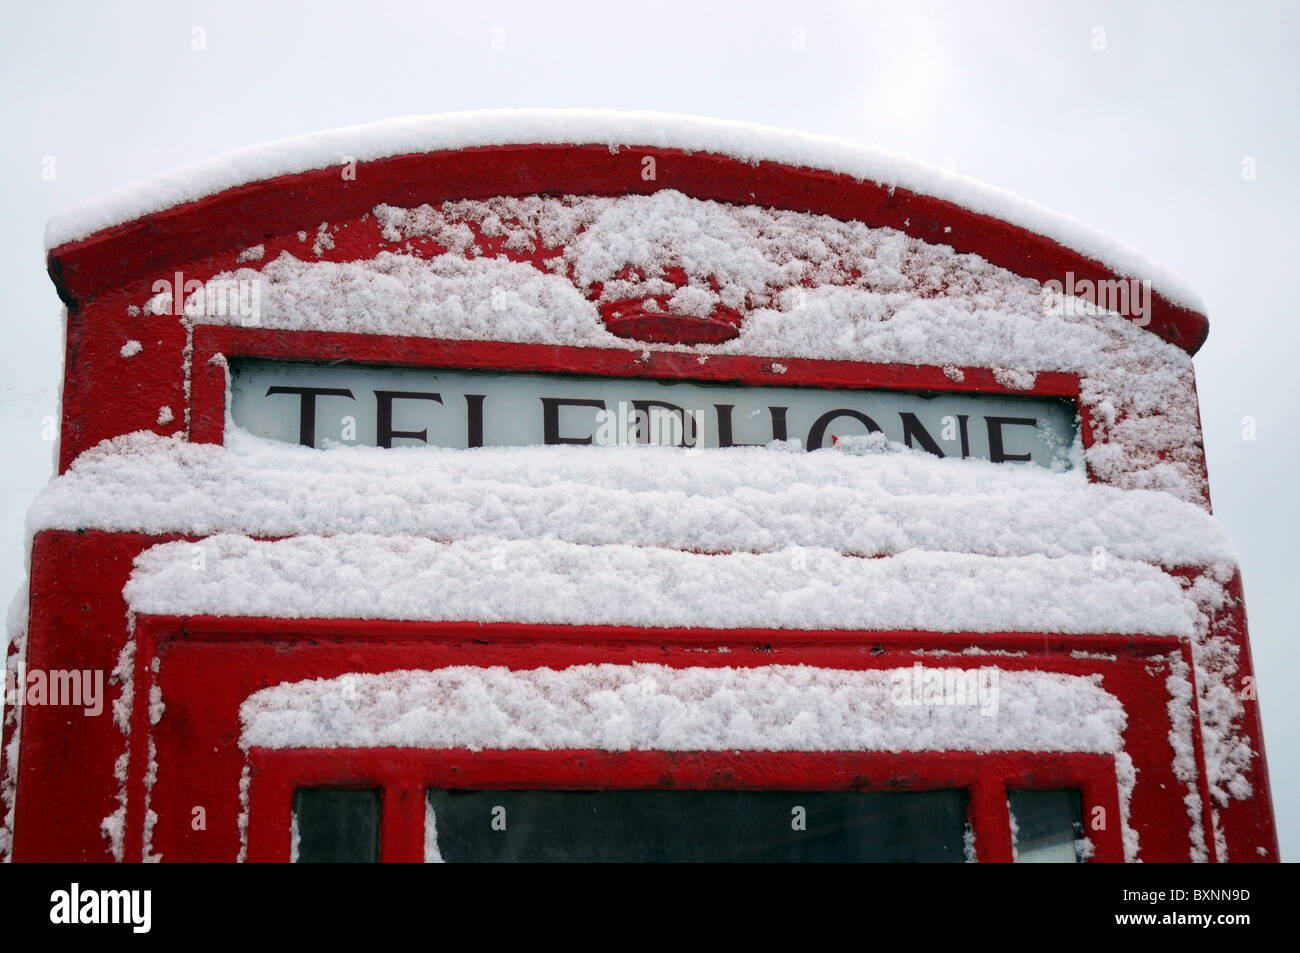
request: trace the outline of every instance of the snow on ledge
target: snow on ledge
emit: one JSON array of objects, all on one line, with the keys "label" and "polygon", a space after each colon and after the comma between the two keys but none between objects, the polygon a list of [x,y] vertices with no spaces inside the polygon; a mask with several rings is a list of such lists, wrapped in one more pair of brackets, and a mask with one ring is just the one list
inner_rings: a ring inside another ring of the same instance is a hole
[{"label": "snow on ledge", "polygon": [[612,148],[641,146],[723,154],[750,163],[768,161],[834,172],[947,200],[974,212],[989,215],[1054,240],[1113,269],[1120,276],[1151,280],[1155,289],[1175,303],[1204,313],[1202,299],[1176,274],[1109,236],[1003,189],[905,157],[837,139],[738,122],[661,113],[602,110],[487,110],[391,120],[314,133],[253,146],[184,166],[151,179],[102,194],[50,219],[45,234],[47,250],[87,237],[95,232],[247,183],[337,165],[347,157],[365,161],[407,154],[508,144],[600,144]]},{"label": "snow on ledge", "polygon": [[[503,749],[880,751],[1011,750],[1112,753],[1120,751],[1126,717],[1120,702],[1100,687],[1100,677],[1029,671],[900,668],[859,671],[793,666],[729,668],[601,664],[526,670],[461,666],[433,670],[362,674],[281,684],[254,693],[240,706],[243,748],[409,747],[459,749]],[[946,680],[943,691],[915,692],[917,674],[923,684],[938,673]]]},{"label": "snow on ledge", "polygon": [[1091,557],[999,557],[914,551],[876,559],[850,557],[829,549],[786,549],[773,552],[713,555],[621,545],[584,546],[551,539],[509,540],[478,538],[444,544],[420,538],[347,535],[263,541],[223,533],[197,542],[170,542],[151,547],[138,555],[124,593],[132,611],[154,615],[408,620],[673,627],[972,632],[1103,633],[1194,636],[1198,609],[1174,577],[1144,563],[1110,559],[1099,572]]},{"label": "snow on ledge", "polygon": [[489,536],[520,540],[550,538],[587,546],[620,543],[706,552],[764,551],[793,546],[817,546],[866,557],[918,549],[999,556],[1072,555],[1141,560],[1168,567],[1237,563],[1236,554],[1223,526],[1201,507],[1152,490],[1126,490],[1032,467],[937,458],[920,451],[857,455],[830,449],[812,453],[753,447],[697,452],[661,447],[403,448],[338,447],[318,450],[259,439],[234,428],[223,445],[196,444],[144,431],[113,438],[82,454],[40,494],[29,512],[28,529],[97,530],[202,536],[227,531],[268,538],[310,534],[370,533],[450,540]]}]

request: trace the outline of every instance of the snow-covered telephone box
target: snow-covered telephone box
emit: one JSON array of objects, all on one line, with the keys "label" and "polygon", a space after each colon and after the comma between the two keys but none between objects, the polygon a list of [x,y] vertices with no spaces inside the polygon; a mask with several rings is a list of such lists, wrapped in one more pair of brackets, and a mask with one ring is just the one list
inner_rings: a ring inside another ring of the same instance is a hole
[{"label": "snow-covered telephone box", "polygon": [[1211,512],[1191,357],[1208,333],[1202,305],[1174,276],[1082,226],[993,188],[880,153],[798,135],[682,117],[584,112],[471,114],[360,127],[247,150],[102,198],[50,223],[48,269],[68,312],[58,476],[32,506],[30,586],[11,613],[4,740],[4,853],[16,860],[500,860],[519,859],[1248,861],[1276,859],[1276,841],[1235,551]]}]

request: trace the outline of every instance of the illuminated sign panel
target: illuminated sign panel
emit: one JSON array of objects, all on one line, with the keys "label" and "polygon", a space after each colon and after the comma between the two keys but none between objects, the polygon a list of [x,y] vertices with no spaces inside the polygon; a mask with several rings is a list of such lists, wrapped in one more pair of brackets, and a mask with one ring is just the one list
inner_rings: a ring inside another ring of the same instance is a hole
[{"label": "illuminated sign panel", "polygon": [[318,447],[345,444],[391,447],[426,445],[453,447],[652,443],[703,448],[766,444],[775,440],[796,440],[809,451],[829,445],[837,438],[880,432],[888,439],[943,456],[1032,463],[1058,470],[1070,469],[1078,427],[1073,403],[1054,397],[955,393],[923,394],[898,391],[735,385],[687,381],[296,363],[254,360],[231,363],[231,417],[234,424],[260,437]]}]

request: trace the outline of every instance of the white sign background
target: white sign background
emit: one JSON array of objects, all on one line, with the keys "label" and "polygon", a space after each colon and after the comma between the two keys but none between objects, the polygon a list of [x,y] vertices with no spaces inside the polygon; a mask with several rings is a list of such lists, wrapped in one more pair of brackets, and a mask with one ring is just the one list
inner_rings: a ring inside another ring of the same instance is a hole
[{"label": "white sign background", "polygon": [[[231,362],[231,416],[234,424],[259,436],[292,443],[304,442],[303,400],[315,401],[308,434],[314,447],[336,444],[467,447],[474,445],[521,446],[560,443],[679,442],[706,448],[740,444],[764,444],[778,438],[797,439],[806,447],[830,446],[833,437],[868,434],[870,420],[892,440],[955,457],[1027,461],[1058,470],[1069,469],[1078,427],[1075,408],[1068,399],[1017,395],[987,396],[960,393],[922,394],[897,391],[755,386],[619,377],[594,377],[245,360]],[[318,394],[306,399],[301,388],[345,389],[353,395]],[[638,402],[650,413],[648,429],[636,430]],[[679,407],[692,417],[695,437],[680,413],[652,402]]]}]

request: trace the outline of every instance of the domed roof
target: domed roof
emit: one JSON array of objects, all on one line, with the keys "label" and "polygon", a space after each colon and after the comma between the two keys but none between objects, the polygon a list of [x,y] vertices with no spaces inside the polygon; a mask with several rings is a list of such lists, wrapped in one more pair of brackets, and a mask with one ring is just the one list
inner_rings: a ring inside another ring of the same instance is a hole
[{"label": "domed roof", "polygon": [[1041,283],[1058,282],[1085,299],[1110,281],[1147,282],[1152,298],[1142,326],[1193,354],[1209,332],[1202,302],[1177,276],[1104,234],[1006,191],[907,158],[833,139],[741,123],[655,113],[593,110],[499,110],[391,120],[287,139],[232,152],[100,196],[51,219],[45,234],[50,272],[62,298],[73,306],[90,295],[237,247],[254,246],[266,238],[364,214],[380,204],[411,206],[457,199],[501,196],[646,194],[671,189],[693,198],[818,214],[897,230],[912,237],[982,257],[990,263]]}]

